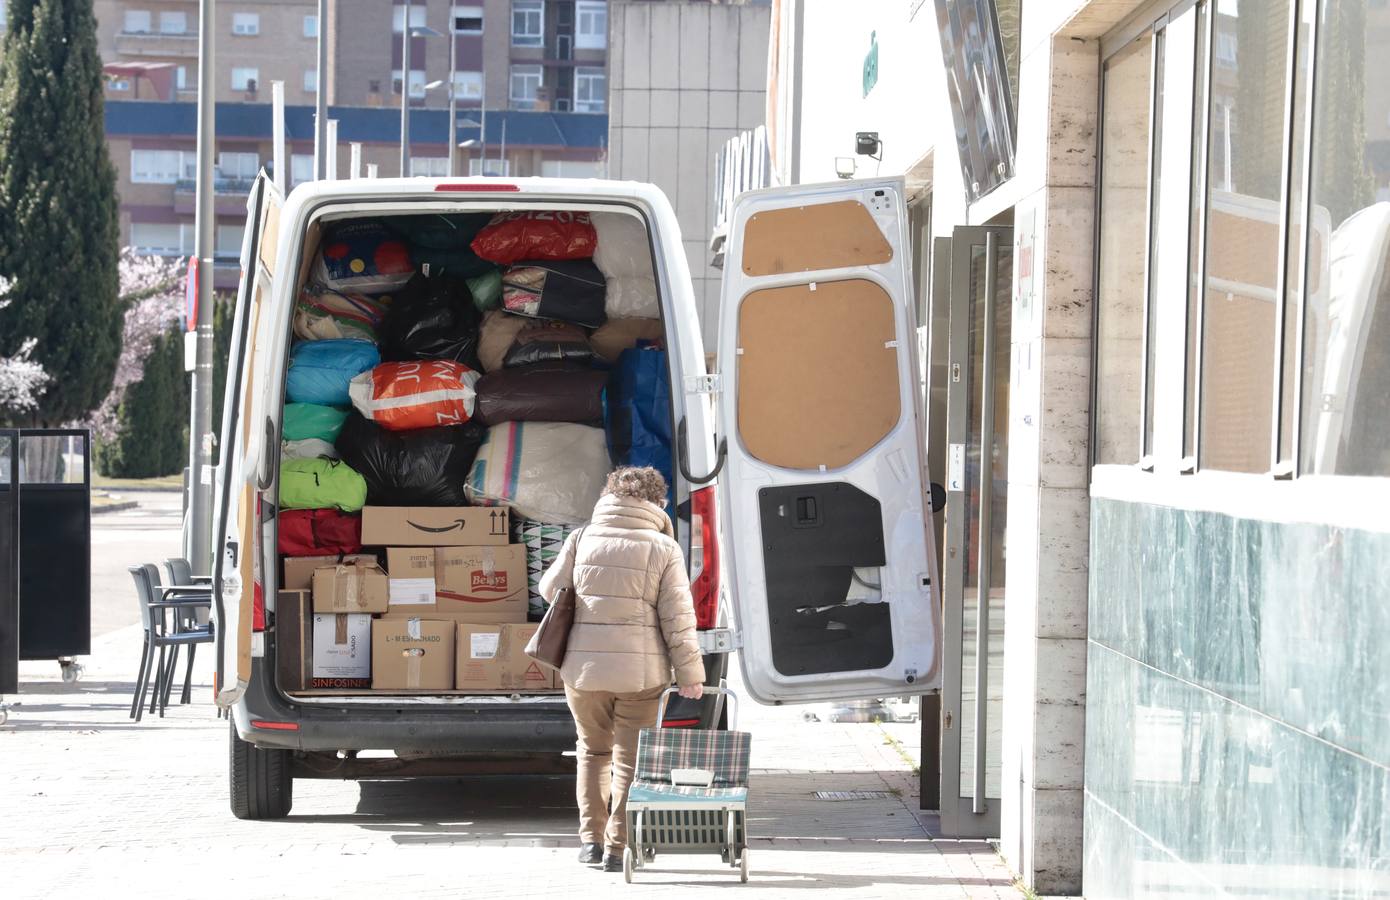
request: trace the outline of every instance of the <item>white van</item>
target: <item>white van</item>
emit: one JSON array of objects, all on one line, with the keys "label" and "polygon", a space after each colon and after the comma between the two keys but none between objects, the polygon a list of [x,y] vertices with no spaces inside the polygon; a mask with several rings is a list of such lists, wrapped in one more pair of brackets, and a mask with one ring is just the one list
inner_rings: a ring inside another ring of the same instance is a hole
[{"label": "white van", "polygon": [[[681,232],[665,195],[648,184],[564,179],[402,179],[325,181],[302,185],[283,199],[263,174],[249,199],[225,405],[214,530],[218,560],[213,572],[217,648],[216,703],[231,710],[231,804],[238,818],[274,818],[289,813],[294,777],[362,778],[444,774],[565,771],[576,735],[562,693],[508,695],[289,691],[277,683],[275,598],[280,577],[276,505],[286,376],[295,300],[309,275],[324,223],[360,217],[499,211],[608,211],[634,215],[644,224],[654,268],[669,359],[676,482],[673,520],[688,561],[710,683],[723,677],[725,653],[739,648],[747,690],[762,703],[788,703],[923,693],[939,688],[939,602],[916,380],[917,362],[903,185],[890,179],[747,193],[738,200],[731,221],[719,332],[721,374],[709,375]],[[707,700],[672,712],[673,725],[717,727],[715,705]]]}]

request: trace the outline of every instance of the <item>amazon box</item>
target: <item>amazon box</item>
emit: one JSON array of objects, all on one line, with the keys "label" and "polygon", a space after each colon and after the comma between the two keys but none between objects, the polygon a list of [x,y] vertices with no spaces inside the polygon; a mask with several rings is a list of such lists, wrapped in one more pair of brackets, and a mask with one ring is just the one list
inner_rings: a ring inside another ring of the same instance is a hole
[{"label": "amazon box", "polygon": [[372,686],[371,657],[371,639],[373,620],[370,614],[335,614],[313,613],[311,686],[317,688],[368,688]]},{"label": "amazon box", "polygon": [[455,663],[455,627],[453,622],[410,617],[377,619],[372,637],[372,688],[379,689],[451,690],[454,685]]},{"label": "amazon box", "polygon": [[402,547],[505,545],[509,543],[509,509],[502,507],[399,507],[367,506],[362,509],[362,542],[367,545]]},{"label": "amazon box", "polygon": [[403,548],[388,548],[386,552],[390,585],[389,612],[420,616],[435,609],[435,550],[431,547],[407,547]]},{"label": "amazon box", "polygon": [[311,591],[313,574],[316,569],[340,564],[351,565],[355,564],[374,565],[379,562],[374,554],[347,554],[339,555],[296,557],[284,557],[283,562],[284,577],[279,588],[285,591]]},{"label": "amazon box", "polygon": [[383,613],[388,611],[388,578],[378,565],[340,565],[314,570],[312,585],[313,607],[315,613]]},{"label": "amazon box", "polygon": [[480,623],[524,623],[527,618],[528,596],[526,546],[519,545],[439,548],[435,551],[435,611],[461,621]]},{"label": "amazon box", "polygon": [[495,691],[549,691],[554,689],[554,679],[551,671],[525,655],[524,648],[539,626],[535,624],[483,624],[459,623],[457,635],[455,685],[458,690]]}]

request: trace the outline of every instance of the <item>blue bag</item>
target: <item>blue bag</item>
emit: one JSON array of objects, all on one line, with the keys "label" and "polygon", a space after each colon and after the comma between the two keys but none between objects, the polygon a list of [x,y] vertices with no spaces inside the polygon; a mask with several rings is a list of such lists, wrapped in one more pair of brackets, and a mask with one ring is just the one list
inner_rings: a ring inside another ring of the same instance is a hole
[{"label": "blue bag", "polygon": [[638,347],[623,351],[612,373],[605,399],[605,417],[611,458],[616,465],[651,466],[663,474],[668,484],[668,509],[674,509],[674,486],[672,462],[672,428],[670,402],[670,378],[667,351],[641,341]]},{"label": "blue bag", "polygon": [[291,351],[285,390],[289,401],[340,407],[350,406],[348,384],[353,377],[378,365],[381,360],[376,345],[364,340],[352,339],[331,339],[300,342]]}]

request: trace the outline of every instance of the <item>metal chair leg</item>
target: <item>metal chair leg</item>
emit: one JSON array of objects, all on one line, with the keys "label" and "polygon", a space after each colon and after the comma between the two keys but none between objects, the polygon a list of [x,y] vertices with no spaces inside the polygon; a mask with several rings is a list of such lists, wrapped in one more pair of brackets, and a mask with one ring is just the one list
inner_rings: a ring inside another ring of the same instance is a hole
[{"label": "metal chair leg", "polygon": [[148,669],[150,653],[150,638],[149,633],[145,631],[141,655],[141,662],[135,684],[134,696],[132,700],[129,716],[131,718],[137,718],[137,714],[143,703],[143,687]]},{"label": "metal chair leg", "polygon": [[191,703],[191,678],[194,662],[197,644],[190,644],[185,676],[181,698],[181,704],[187,704]]},{"label": "metal chair leg", "polygon": [[162,692],[165,672],[165,647],[161,645],[159,648],[159,656],[158,663],[154,672],[155,677],[154,686],[154,690],[150,700],[149,713],[154,715],[158,710],[158,702]]},{"label": "metal chair leg", "polygon": [[163,691],[160,697],[160,707],[159,714],[162,718],[167,707],[173,684],[176,678],[180,650],[180,646],[176,644],[171,649],[168,667],[164,675]]},{"label": "metal chair leg", "polygon": [[147,647],[147,653],[142,677],[137,688],[137,695],[135,699],[135,711],[134,718],[137,723],[141,721],[144,713],[144,701],[146,696],[150,691],[150,683],[152,678],[157,678],[156,672],[155,653],[156,648],[152,639]]}]

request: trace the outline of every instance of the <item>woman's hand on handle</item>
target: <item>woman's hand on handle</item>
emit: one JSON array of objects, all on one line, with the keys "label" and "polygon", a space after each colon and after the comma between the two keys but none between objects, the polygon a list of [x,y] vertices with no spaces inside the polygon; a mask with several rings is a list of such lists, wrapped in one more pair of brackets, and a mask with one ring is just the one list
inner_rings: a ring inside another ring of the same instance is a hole
[{"label": "woman's hand on handle", "polygon": [[702,699],[704,684],[697,682],[692,684],[684,685],[679,686],[678,691],[679,695],[684,698],[694,700]]}]

